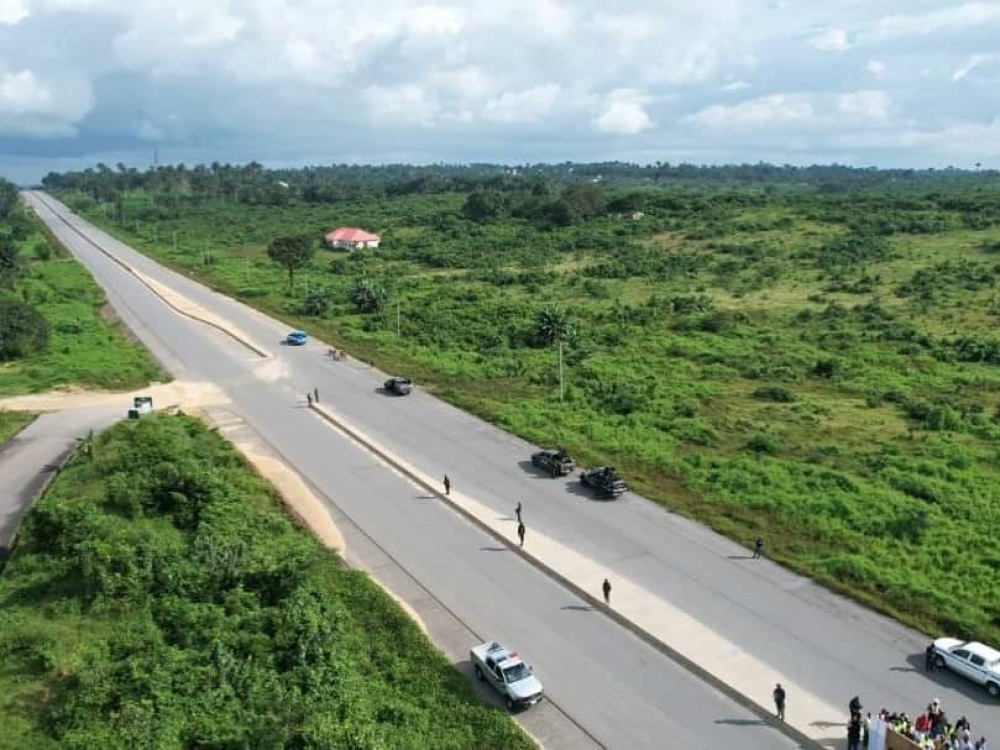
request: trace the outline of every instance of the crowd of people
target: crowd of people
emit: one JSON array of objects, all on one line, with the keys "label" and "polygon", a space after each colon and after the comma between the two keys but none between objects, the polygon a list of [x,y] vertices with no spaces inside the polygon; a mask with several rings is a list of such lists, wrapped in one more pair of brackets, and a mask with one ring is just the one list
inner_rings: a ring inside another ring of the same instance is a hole
[{"label": "crowd of people", "polygon": [[[988,750],[985,737],[973,738],[971,723],[964,715],[952,724],[939,700],[935,698],[920,715],[912,718],[905,713],[891,712],[883,708],[877,715],[889,728],[913,742],[922,750]],[[848,725],[848,750],[857,750],[868,745],[872,719],[872,713],[862,716],[862,707],[859,697],[855,696],[849,703],[850,719]]]}]

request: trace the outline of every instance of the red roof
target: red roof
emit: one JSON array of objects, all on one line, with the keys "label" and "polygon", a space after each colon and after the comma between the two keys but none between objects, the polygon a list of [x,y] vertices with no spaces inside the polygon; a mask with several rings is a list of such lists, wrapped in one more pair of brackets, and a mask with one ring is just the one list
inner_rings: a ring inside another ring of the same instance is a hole
[{"label": "red roof", "polygon": [[340,227],[330,232],[326,235],[326,239],[331,242],[341,241],[342,242],[359,242],[376,241],[380,239],[378,235],[367,232],[358,228],[346,227]]}]

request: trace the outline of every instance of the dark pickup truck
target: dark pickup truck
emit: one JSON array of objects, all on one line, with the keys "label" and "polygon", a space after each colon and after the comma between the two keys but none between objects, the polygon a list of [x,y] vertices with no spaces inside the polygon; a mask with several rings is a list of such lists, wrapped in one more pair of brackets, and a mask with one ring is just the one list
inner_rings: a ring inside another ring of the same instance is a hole
[{"label": "dark pickup truck", "polygon": [[611,499],[620,496],[629,490],[627,484],[622,480],[613,467],[597,467],[583,472],[580,478],[582,484],[593,489],[597,496]]},{"label": "dark pickup truck", "polygon": [[560,448],[555,450],[551,449],[544,449],[531,455],[532,464],[537,467],[549,473],[554,477],[569,475],[574,469],[575,465],[572,459],[568,455],[565,450]]}]

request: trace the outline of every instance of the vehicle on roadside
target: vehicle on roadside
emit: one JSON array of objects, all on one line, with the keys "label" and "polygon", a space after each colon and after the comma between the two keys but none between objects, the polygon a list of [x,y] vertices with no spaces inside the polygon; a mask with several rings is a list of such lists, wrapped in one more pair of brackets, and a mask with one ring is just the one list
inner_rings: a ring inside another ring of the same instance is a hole
[{"label": "vehicle on roadside", "polygon": [[502,697],[508,710],[512,711],[533,705],[543,698],[543,687],[539,680],[535,677],[531,668],[520,657],[516,652],[511,652],[496,641],[480,644],[470,650],[470,659],[474,667],[475,674],[478,680],[488,682]]},{"label": "vehicle on roadside", "polygon": [[563,447],[558,449],[544,449],[532,454],[531,459],[533,465],[549,473],[554,477],[569,475],[576,466]]},{"label": "vehicle on roadside", "polygon": [[384,390],[395,395],[408,395],[412,389],[412,382],[409,378],[402,376],[395,376],[384,382]]},{"label": "vehicle on roadside", "polygon": [[308,336],[306,332],[299,330],[295,330],[286,335],[286,343],[289,345],[298,346],[306,344],[308,339]]},{"label": "vehicle on roadside", "polygon": [[597,467],[582,472],[580,479],[582,484],[593,489],[598,497],[613,499],[627,492],[629,488],[613,467]]},{"label": "vehicle on roadside", "polygon": [[994,698],[1000,697],[1000,651],[978,642],[967,642],[954,638],[943,637],[933,641],[934,663],[938,668],[947,668],[986,688],[987,692]]}]

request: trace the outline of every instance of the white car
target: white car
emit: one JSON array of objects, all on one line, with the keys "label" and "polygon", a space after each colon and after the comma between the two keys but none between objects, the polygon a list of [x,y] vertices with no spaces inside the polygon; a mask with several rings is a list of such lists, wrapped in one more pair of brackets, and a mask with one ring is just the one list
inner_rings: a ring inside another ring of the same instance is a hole
[{"label": "white car", "polygon": [[476,676],[481,681],[487,681],[503,697],[506,707],[511,711],[533,705],[541,700],[543,695],[543,687],[530,668],[515,652],[511,652],[497,642],[482,644],[471,649],[470,656]]},{"label": "white car", "polygon": [[984,686],[991,696],[1000,698],[1000,651],[978,642],[966,642],[953,638],[940,638],[933,641],[934,663],[939,668],[947,667],[972,681]]}]

